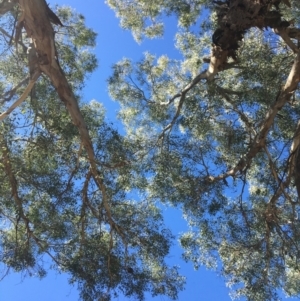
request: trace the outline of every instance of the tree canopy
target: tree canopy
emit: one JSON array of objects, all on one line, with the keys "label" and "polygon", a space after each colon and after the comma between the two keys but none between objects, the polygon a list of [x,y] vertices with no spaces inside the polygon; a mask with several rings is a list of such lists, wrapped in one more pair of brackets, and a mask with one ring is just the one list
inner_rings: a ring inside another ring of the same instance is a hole
[{"label": "tree canopy", "polygon": [[177,267],[168,266],[165,261],[175,237],[164,225],[161,204],[180,209],[190,228],[180,238],[184,259],[193,263],[196,269],[202,265],[217,270],[225,277],[232,290],[232,297],[259,301],[280,299],[281,290],[290,296],[300,296],[300,226],[299,222],[300,174],[300,113],[298,84],[300,80],[300,3],[295,0],[191,0],[154,1],[134,0],[107,0],[108,4],[116,13],[122,27],[131,30],[136,41],[163,36],[165,22],[170,15],[179,19],[175,45],[183,58],[175,60],[166,55],[158,57],[146,52],[142,60],[134,62],[126,58],[114,65],[108,83],[110,96],[121,104],[119,115],[127,132],[122,136],[114,126],[105,122],[103,106],[94,100],[87,104],[81,100],[85,79],[98,65],[91,49],[95,46],[96,33],[86,27],[84,17],[65,7],[50,8],[45,0],[1,0],[0,5],[0,36],[2,55],[0,59],[1,128],[0,135],[0,213],[1,217],[0,262],[9,269],[44,278],[47,272],[43,263],[46,256],[52,259],[52,269],[70,274],[70,283],[76,283],[83,301],[108,300],[119,294],[143,300],[146,292],[156,295],[166,295],[175,300],[185,281]]}]

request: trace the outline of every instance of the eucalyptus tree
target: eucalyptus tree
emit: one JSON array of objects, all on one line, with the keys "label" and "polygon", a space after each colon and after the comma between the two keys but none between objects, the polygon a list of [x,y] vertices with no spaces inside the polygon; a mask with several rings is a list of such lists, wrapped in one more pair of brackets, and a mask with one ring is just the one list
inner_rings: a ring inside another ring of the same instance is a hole
[{"label": "eucalyptus tree", "polygon": [[184,251],[184,258],[193,262],[197,269],[201,264],[215,269],[224,275],[232,289],[232,297],[237,298],[244,296],[249,300],[279,300],[282,289],[288,296],[300,296],[300,225],[299,220],[300,176],[300,110],[299,106],[300,54],[299,50],[300,26],[300,1],[278,0],[235,0],[213,1],[207,0],[177,1],[107,0],[108,4],[115,10],[123,28],[130,29],[137,41],[163,35],[164,23],[169,15],[175,15],[178,19],[178,29],[175,46],[181,53],[182,59],[176,60],[166,55],[158,57],[148,53],[137,63],[126,58],[115,64],[109,82],[110,95],[121,103],[120,115],[127,129],[127,137],[139,147],[136,157],[140,162],[139,168],[147,173],[148,186],[145,197],[150,201],[158,201],[181,208],[191,228],[179,238]]},{"label": "eucalyptus tree", "polygon": [[0,153],[1,158],[0,171],[0,261],[4,269],[4,276],[12,270],[31,276],[45,277],[49,268],[70,274],[70,282],[78,285],[82,300],[109,300],[120,293],[142,300],[146,291],[154,295],[165,294],[175,299],[185,280],[179,275],[176,267],[168,267],[164,260],[172,243],[172,234],[164,227],[160,210],[141,196],[134,202],[131,192],[145,187],[147,179],[137,170],[135,155],[136,147],[130,140],[120,136],[114,127],[104,122],[104,110],[100,103],[93,101],[89,103],[80,101],[85,79],[97,66],[97,60],[91,49],[95,46],[96,33],[85,26],[84,17],[74,13],[70,8],[59,8],[54,12],[44,0],[2,0],[0,4],[0,39],[1,43],[0,74],[0,103],[1,108]]}]

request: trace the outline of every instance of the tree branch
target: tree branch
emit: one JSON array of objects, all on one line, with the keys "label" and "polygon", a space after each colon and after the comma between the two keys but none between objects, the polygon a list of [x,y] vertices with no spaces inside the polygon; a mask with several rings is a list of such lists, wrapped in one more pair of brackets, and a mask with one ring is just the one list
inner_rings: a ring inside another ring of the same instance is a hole
[{"label": "tree branch", "polygon": [[285,183],[283,183],[282,179],[280,179],[276,170],[276,168],[275,164],[272,159],[270,152],[269,152],[267,147],[265,145],[264,149],[266,154],[267,154],[269,161],[271,172],[278,185],[278,187],[277,191],[270,200],[269,203],[270,203],[274,204],[278,199],[281,195],[283,193],[286,198],[287,199],[291,202],[292,202],[291,197],[286,193],[285,188]]},{"label": "tree branch", "polygon": [[12,0],[8,1],[9,0],[4,0],[0,5],[0,15],[4,15],[5,14],[9,11],[11,11],[11,10],[16,4],[16,0]]},{"label": "tree branch", "polygon": [[10,90],[6,92],[2,95],[1,94],[0,99],[3,99],[0,102],[2,105],[5,101],[6,102],[10,101],[15,94],[18,89],[22,86],[28,82],[29,78],[30,77],[26,77],[13,88]]},{"label": "tree branch", "polygon": [[185,98],[185,96],[187,92],[185,92],[181,94],[181,97],[176,111],[175,115],[172,120],[163,130],[161,134],[160,134],[158,139],[161,139],[164,135],[167,130],[171,131],[171,130],[180,114]]},{"label": "tree branch", "polygon": [[288,32],[286,28],[282,28],[278,27],[280,28],[274,28],[274,30],[273,31],[283,39],[285,43],[289,46],[294,53],[297,53],[299,50],[296,45],[292,42],[290,37],[289,36]]},{"label": "tree branch", "polygon": [[36,71],[25,90],[17,101],[5,112],[0,115],[0,121],[4,119],[17,107],[26,99],[40,75],[40,71]]},{"label": "tree branch", "polygon": [[110,209],[108,197],[106,192],[106,188],[100,175],[97,168],[94,149],[92,143],[87,126],[81,112],[74,94],[58,61],[54,38],[54,32],[49,19],[48,11],[48,7],[45,1],[37,0],[18,0],[23,12],[18,23],[25,27],[25,29],[28,35],[33,41],[33,45],[40,58],[38,62],[40,70],[49,78],[56,90],[61,100],[64,102],[74,124],[78,128],[81,140],[86,150],[90,165],[90,169],[93,178],[102,195],[103,204],[112,228],[113,226],[122,237],[122,233],[118,228],[112,217]]},{"label": "tree branch", "polygon": [[235,167],[225,173],[215,177],[210,175],[207,179],[210,183],[218,181],[230,176],[234,177],[237,173],[242,171],[250,164],[252,160],[257,154],[265,145],[267,135],[274,121],[276,115],[282,108],[290,99],[296,89],[298,84],[300,80],[300,52],[298,52],[285,85],[282,91],[278,97],[268,111],[259,131],[256,136],[249,150],[237,163]]},{"label": "tree branch", "polygon": [[300,165],[299,167],[300,160],[299,155],[300,157],[300,121],[298,121],[298,122],[294,137],[291,147],[290,151],[289,166],[288,178],[290,181],[291,177],[294,177],[296,187],[297,187],[298,198],[300,199]]}]

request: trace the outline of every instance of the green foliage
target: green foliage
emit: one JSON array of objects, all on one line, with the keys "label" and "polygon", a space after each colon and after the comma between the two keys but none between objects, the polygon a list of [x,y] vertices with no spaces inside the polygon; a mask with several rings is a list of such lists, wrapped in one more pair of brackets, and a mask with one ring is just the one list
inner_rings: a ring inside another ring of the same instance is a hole
[{"label": "green foliage", "polygon": [[184,0],[166,0],[168,1],[157,0],[153,1],[137,0],[124,1],[120,0],[108,0],[107,2],[110,7],[115,10],[116,14],[120,19],[121,25],[122,28],[131,30],[136,41],[140,42],[144,37],[151,38],[162,36],[164,28],[163,19],[164,16],[174,14],[178,17],[178,22],[180,26],[187,27],[195,23],[199,17],[202,9],[211,4],[211,1],[205,0],[188,1]]},{"label": "green foliage", "polygon": [[[141,1],[122,2],[109,1],[122,21],[130,17],[123,9],[127,5],[143,12],[134,14],[141,22],[133,27],[129,22],[124,25],[140,38],[147,28],[147,17],[161,17],[165,14],[176,14],[182,26],[190,28],[181,29],[176,36],[176,45],[184,59],[175,61],[166,56],[157,58],[149,53],[140,61],[135,63],[125,59],[117,63],[109,80],[110,95],[121,103],[120,117],[126,126],[128,136],[142,146],[140,168],[150,175],[147,190],[148,198],[182,208],[183,214],[190,226],[190,231],[182,235],[180,242],[185,251],[182,258],[193,262],[196,269],[201,265],[216,269],[224,275],[232,289],[232,297],[239,298],[243,296],[250,300],[278,300],[278,290],[282,289],[289,295],[298,296],[299,244],[299,199],[295,187],[297,180],[290,175],[291,146],[296,136],[295,132],[299,118],[299,90],[294,91],[293,100],[282,108],[267,134],[266,142],[257,154],[253,155],[255,142],[262,135],[260,131],[265,124],[271,107],[277,100],[285,84],[295,57],[282,41],[271,32],[253,28],[247,31],[237,53],[238,59],[234,61],[230,59],[212,80],[207,80],[204,74],[210,60],[209,51],[211,47],[211,25],[204,20],[200,26],[203,30],[194,32],[190,27],[200,16],[200,2],[192,1],[197,9],[189,10],[178,4],[179,12],[173,9],[170,2],[159,2],[160,10],[153,10],[153,16],[148,11],[149,7]],[[299,4],[294,1],[295,9],[280,6],[286,20],[294,18],[295,26],[299,24]],[[202,75],[203,80],[192,83]],[[216,23],[216,17],[211,10],[212,18]],[[244,168],[238,167],[246,161]]]},{"label": "green foliage", "polygon": [[[44,262],[45,256],[52,260],[51,269],[70,274],[70,284],[77,284],[82,300],[107,300],[121,293],[128,297],[134,297],[143,301],[145,292],[150,292],[153,296],[163,294],[175,299],[184,282],[184,278],[180,276],[176,267],[168,267],[164,260],[168,254],[174,238],[163,224],[163,218],[158,208],[142,197],[138,200],[131,200],[131,194],[146,185],[146,176],[140,173],[134,154],[137,148],[132,141],[119,135],[115,128],[104,121],[105,112],[101,104],[94,100],[88,103],[80,102],[81,91],[88,76],[97,66],[97,60],[91,49],[95,46],[96,34],[85,26],[83,16],[77,15],[69,8],[61,8],[56,12],[65,26],[56,29],[56,46],[59,62],[73,90],[77,94],[81,112],[88,127],[95,155],[96,166],[105,190],[101,192],[91,171],[87,153],[65,106],[58,97],[57,93],[46,76],[42,76],[35,85],[29,98],[5,120],[1,122],[0,147],[1,162],[0,167],[0,205],[1,223],[0,260],[6,267],[30,276],[44,277],[46,273]],[[24,85],[28,84],[28,73],[27,48],[30,40],[23,34],[21,44],[16,48],[4,43],[0,66],[1,78],[1,111],[5,111],[8,106],[22,94]],[[14,16],[6,15],[7,24],[14,24],[11,20]]]},{"label": "green foliage", "polygon": [[[297,174],[299,159],[293,161],[300,147],[290,151],[298,140],[299,91],[285,92],[285,86],[296,56],[279,37],[267,29],[248,26],[233,52],[218,67],[216,53],[230,50],[211,44],[212,30],[219,26],[223,6],[206,0],[184,1],[107,0],[108,4],[115,10],[123,28],[131,30],[136,40],[163,36],[163,22],[171,15],[177,16],[179,26],[175,46],[180,51],[182,59],[175,60],[165,55],[158,57],[147,52],[138,63],[125,58],[115,64],[108,84],[110,96],[121,103],[119,115],[126,128],[126,135],[121,136],[114,127],[104,121],[105,112],[101,104],[94,100],[88,103],[80,101],[81,91],[88,76],[98,66],[93,50],[96,34],[85,26],[83,16],[75,14],[70,8],[58,8],[57,14],[65,26],[56,28],[55,36],[57,59],[78,99],[81,112],[87,125],[95,158],[93,163],[67,109],[58,98],[57,93],[46,76],[42,76],[35,85],[29,98],[0,124],[0,206],[1,222],[0,261],[9,268],[40,277],[45,277],[44,256],[51,257],[53,269],[70,274],[70,283],[78,285],[82,301],[108,300],[121,294],[143,300],[146,292],[176,299],[185,282],[176,267],[169,267],[165,261],[175,237],[164,226],[162,213],[155,204],[160,203],[180,208],[189,226],[189,232],[181,234],[180,243],[184,250],[183,258],[194,263],[196,269],[203,265],[225,275],[234,298],[244,297],[252,301],[279,300],[278,291],[283,290],[290,296],[299,296],[299,188]],[[23,32],[16,48],[7,39],[1,38],[0,78],[1,112],[21,95],[28,81],[27,36]],[[299,35],[299,3],[293,0],[293,10],[282,2],[278,8],[286,20],[294,19],[293,42]],[[0,20],[1,33],[12,32],[17,10],[13,10]],[[290,100],[277,112],[276,103],[282,100]],[[263,18],[265,9],[273,8],[269,2],[261,11],[259,18]],[[93,164],[97,167],[97,176],[92,168]],[[277,116],[271,119],[276,110]]]}]

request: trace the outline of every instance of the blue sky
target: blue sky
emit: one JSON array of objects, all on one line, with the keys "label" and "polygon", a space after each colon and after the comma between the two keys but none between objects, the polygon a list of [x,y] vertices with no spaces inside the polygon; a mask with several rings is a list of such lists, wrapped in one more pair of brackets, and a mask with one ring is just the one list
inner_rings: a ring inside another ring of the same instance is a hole
[{"label": "blue sky", "polygon": [[[112,11],[105,5],[103,0],[50,0],[50,5],[58,4],[71,6],[86,17],[87,25],[95,30],[98,34],[97,45],[95,51],[99,61],[99,68],[90,78],[86,85],[83,98],[86,101],[93,99],[103,103],[107,111],[107,119],[114,122],[118,105],[110,99],[107,91],[106,80],[111,72],[111,66],[116,62],[124,57],[126,57],[136,60],[140,59],[145,51],[159,55],[166,54],[173,58],[178,58],[179,54],[174,48],[174,35],[176,31],[177,23],[172,19],[168,20],[165,37],[162,39],[144,41],[140,46],[134,41],[130,32],[124,31],[119,27],[119,22]],[[22,275],[11,273],[0,283],[0,301],[24,301],[28,300],[33,301],[74,301],[79,299],[76,287],[69,286],[66,275],[59,275],[51,272],[45,279],[41,280],[30,278],[23,279]],[[178,264],[181,268],[181,273],[187,277],[187,283],[185,291],[179,293],[179,300],[196,301],[211,301],[218,300],[227,301],[231,300],[228,295],[229,291],[223,279],[216,276],[215,273],[202,268],[198,271],[194,271],[192,265],[184,263],[180,258],[181,251],[178,247],[174,246],[168,260],[171,264]],[[166,209],[165,214],[167,227],[168,225],[176,235],[186,229],[186,225],[179,212],[174,209]],[[167,301],[171,299],[165,297],[158,297],[154,299],[149,296],[146,300],[156,300]],[[121,296],[115,300],[123,301],[128,300]]]}]

